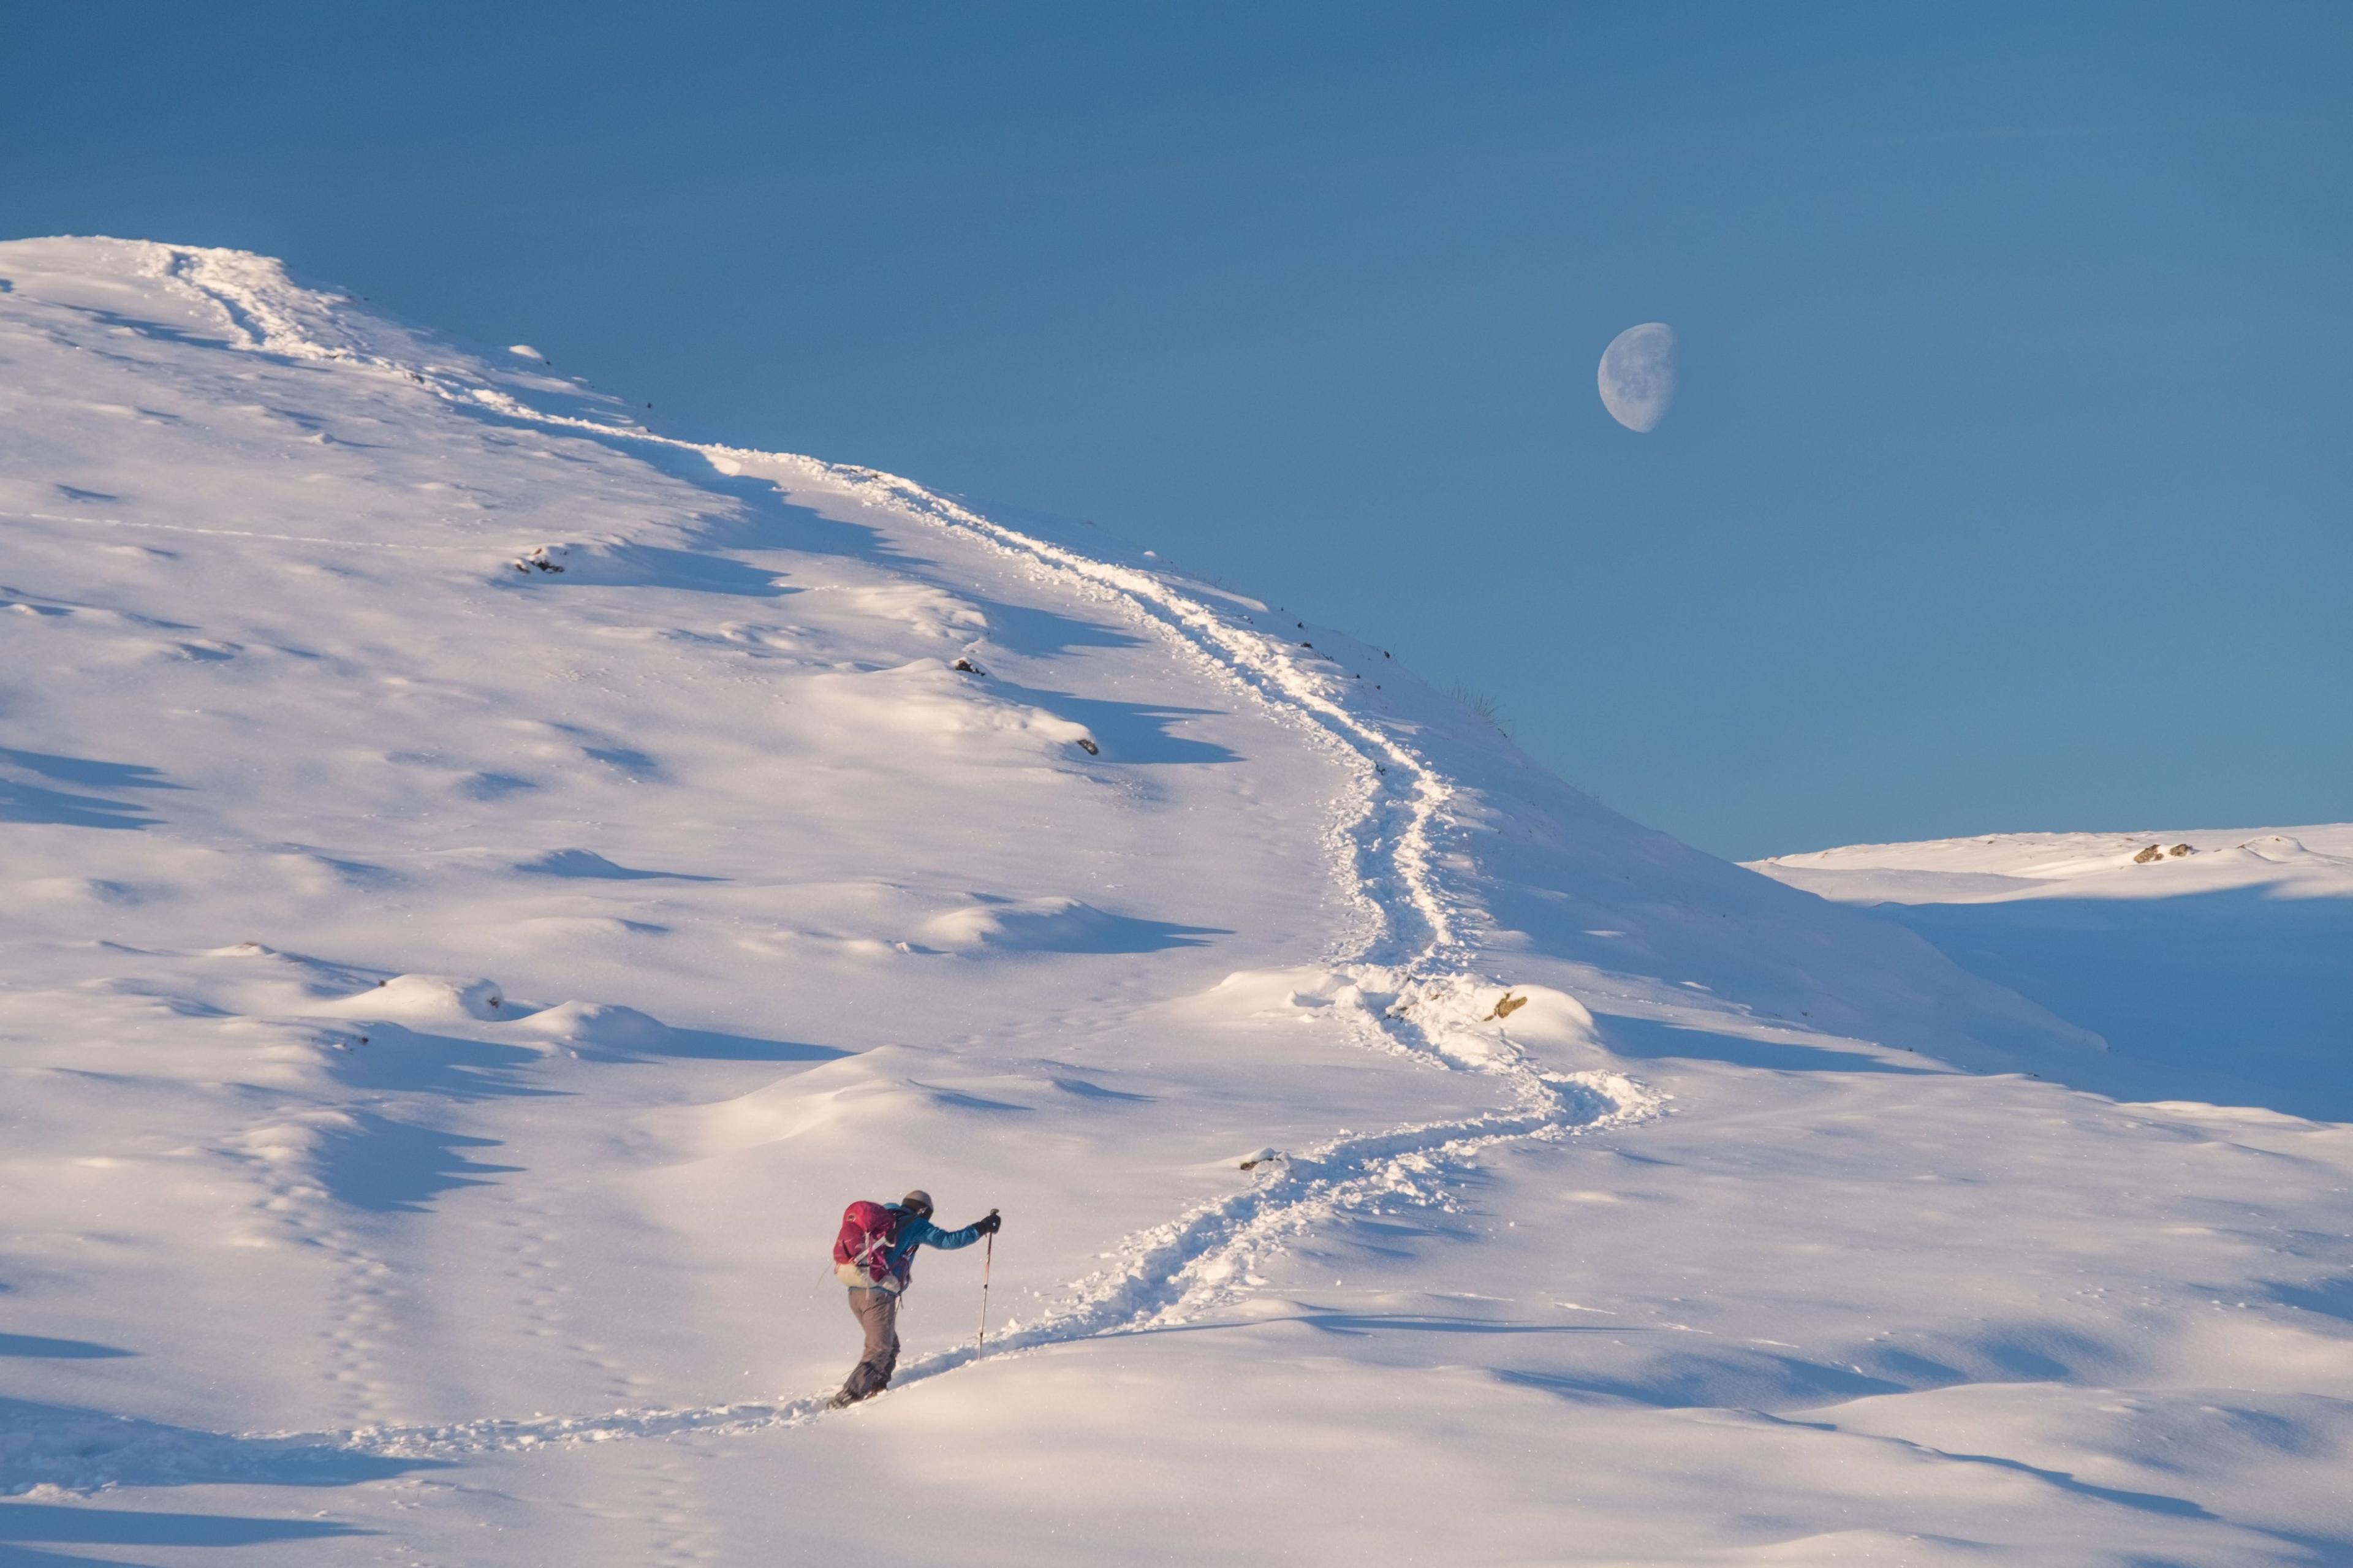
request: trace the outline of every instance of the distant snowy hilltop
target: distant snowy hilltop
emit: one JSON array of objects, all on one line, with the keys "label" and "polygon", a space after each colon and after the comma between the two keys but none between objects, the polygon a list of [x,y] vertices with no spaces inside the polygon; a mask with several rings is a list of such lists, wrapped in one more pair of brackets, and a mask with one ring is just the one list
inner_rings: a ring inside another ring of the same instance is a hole
[{"label": "distant snowy hilltop", "polygon": [[[1725,864],[1613,815],[1367,646],[1073,526],[994,516],[876,471],[669,438],[530,353],[463,350],[236,251],[64,238],[0,244],[0,1562],[611,1563],[891,1557],[914,1563],[2309,1563],[2353,1552],[2353,1258],[2342,972],[2353,828],[1954,841]],[[906,1301],[899,1384],[849,1412],[823,1408],[860,1343],[827,1251],[844,1204],[923,1186],[951,1225],[1001,1207],[984,1352],[976,1253],[926,1257]]]},{"label": "distant snowy hilltop", "polygon": [[1844,904],[1876,906],[1967,965],[2094,1029],[2142,1065],[2145,1090],[2261,1106],[2339,1121],[2353,1119],[2353,825],[2326,825],[2294,828],[2122,834],[2017,834],[1903,845],[1852,847],[1756,861],[1754,869]]}]

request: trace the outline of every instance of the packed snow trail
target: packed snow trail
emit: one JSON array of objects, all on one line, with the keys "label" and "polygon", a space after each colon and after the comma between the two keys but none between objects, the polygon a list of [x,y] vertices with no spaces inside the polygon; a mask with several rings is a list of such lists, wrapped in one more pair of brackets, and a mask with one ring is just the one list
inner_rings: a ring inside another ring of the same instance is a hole
[{"label": "packed snow trail", "polygon": [[[275,263],[238,253],[156,247],[155,271],[218,308],[242,348],[299,359],[340,361],[396,375],[475,414],[698,455],[719,473],[833,490],[980,542],[1067,594],[1109,605],[1296,727],[1348,765],[1355,787],[1337,811],[1327,847],[1347,868],[1357,918],[1327,952],[1335,1012],[1357,1045],[1409,1058],[1433,1070],[1472,1073],[1497,1082],[1510,1104],[1482,1115],[1341,1134],[1265,1164],[1254,1184],[1129,1237],[1110,1252],[1111,1266],[1067,1288],[1062,1300],[1033,1321],[1008,1324],[988,1345],[990,1356],[1193,1320],[1240,1299],[1254,1256],[1338,1217],[1388,1205],[1442,1207],[1482,1152],[1509,1141],[1561,1139],[1586,1128],[1622,1125],[1655,1112],[1657,1097],[1619,1074],[1544,1072],[1513,1042],[1493,1010],[1506,987],[1476,973],[1458,921],[1477,900],[1443,886],[1434,844],[1454,786],[1422,755],[1341,700],[1346,684],[1305,667],[1282,637],[1240,623],[1154,572],[1108,563],[1005,526],[892,475],[795,456],[684,441],[635,427],[542,410],[443,365],[403,363],[352,337],[323,298],[290,283]],[[354,1429],[348,1432],[248,1436],[204,1462],[214,1469],[246,1453],[259,1474],[293,1453],[353,1453],[413,1459],[576,1442],[795,1426],[824,1413],[822,1397],[797,1401]],[[110,1444],[89,1434],[52,1484],[105,1484]],[[902,1363],[899,1387],[953,1369],[975,1358],[968,1346]],[[150,1432],[134,1440],[147,1450],[174,1437]]]},{"label": "packed snow trail", "polygon": [[[310,334],[317,323],[333,323],[323,299],[290,283],[275,262],[240,253],[161,247],[159,272],[216,305],[248,349],[311,360],[358,361],[415,382],[452,404],[531,424],[694,453],[731,478],[775,468],[908,516],[973,535],[1069,588],[1110,603],[1161,631],[1202,664],[1273,707],[1305,719],[1352,755],[1367,798],[1354,829],[1359,859],[1376,869],[1364,885],[1395,889],[1388,900],[1360,893],[1360,907],[1381,934],[1337,961],[1398,966],[1427,975],[1461,968],[1463,956],[1449,906],[1430,868],[1430,828],[1452,791],[1444,778],[1408,747],[1351,711],[1291,655],[1282,638],[1240,626],[1155,574],[1103,562],[1001,525],[896,475],[798,456],[685,441],[638,427],[545,412],[491,387],[470,384],[444,367],[412,365],[350,346],[326,344]],[[1392,917],[1401,900],[1426,928],[1418,952]],[[1412,780],[1409,791],[1385,785],[1384,760]]]},{"label": "packed snow trail", "polygon": [[[1451,1184],[1466,1175],[1482,1152],[1511,1140],[1559,1138],[1638,1120],[1652,1108],[1635,1084],[1617,1079],[1623,1100],[1615,1103],[1581,1083],[1559,1088],[1562,1113],[1501,1114],[1472,1123],[1438,1123],[1341,1137],[1312,1151],[1268,1161],[1259,1184],[1123,1242],[1115,1264],[1069,1290],[1063,1302],[1031,1323],[1008,1322],[980,1353],[968,1344],[902,1362],[892,1388],[895,1391],[976,1361],[1194,1321],[1241,1297],[1254,1251],[1298,1237],[1335,1216],[1384,1205],[1447,1207]],[[374,1426],[338,1432],[213,1435],[110,1417],[45,1428],[1,1448],[13,1469],[69,1490],[103,1490],[127,1473],[206,1482],[280,1481],[309,1472],[339,1476],[352,1455],[395,1460],[445,1460],[557,1445],[702,1435],[725,1436],[801,1426],[828,1415],[829,1391],[793,1400],[740,1402],[701,1407],[618,1409],[603,1414]]]},{"label": "packed snow trail", "polygon": [[[723,475],[764,477],[763,468],[781,468],[908,516],[974,536],[1070,590],[1115,605],[1234,686],[1301,722],[1355,767],[1359,795],[1353,822],[1341,830],[1356,869],[1357,904],[1374,934],[1345,941],[1328,959],[1363,984],[1409,1003],[1504,985],[1473,972],[1454,913],[1476,900],[1443,890],[1435,868],[1433,834],[1454,787],[1426,758],[1331,695],[1341,684],[1303,668],[1282,637],[1241,626],[1156,574],[1097,560],[993,521],[899,476],[798,456],[690,442],[635,427],[543,412],[491,387],[469,386],[440,367],[410,365],[316,341],[302,329],[322,298],[290,283],[276,263],[241,253],[160,247],[163,274],[213,300],[254,350],[309,359],[360,360],[417,382],[453,403],[526,422],[698,454]],[[1449,1048],[1469,1015],[1435,1023],[1412,1007],[1383,1007],[1370,1015],[1394,1039],[1440,1060],[1503,1077],[1526,1110],[1538,1110],[1555,1095],[1499,1027],[1465,1058]],[[1416,933],[1397,917],[1409,910]]]},{"label": "packed snow trail", "polygon": [[[1624,1125],[1650,1113],[1655,1104],[1629,1080],[1616,1079],[1621,1102],[1581,1084],[1561,1088],[1562,1113],[1504,1114],[1474,1122],[1436,1123],[1337,1139],[1309,1153],[1270,1161],[1261,1183],[1122,1243],[1116,1265],[1071,1288],[1063,1302],[1032,1323],[1008,1323],[981,1352],[967,1344],[902,1362],[892,1384],[893,1391],[978,1360],[1196,1321],[1243,1295],[1252,1252],[1306,1234],[1321,1221],[1384,1205],[1445,1208],[1452,1202],[1450,1184],[1466,1175],[1482,1152],[1514,1139],[1560,1139],[1578,1131]],[[337,1434],[275,1435],[266,1439],[305,1448],[342,1448],[395,1458],[446,1458],[471,1453],[523,1449],[546,1444],[739,1432],[801,1425],[828,1414],[828,1394],[791,1401],[739,1403],[696,1409],[618,1410],[607,1415],[380,1427]]]}]

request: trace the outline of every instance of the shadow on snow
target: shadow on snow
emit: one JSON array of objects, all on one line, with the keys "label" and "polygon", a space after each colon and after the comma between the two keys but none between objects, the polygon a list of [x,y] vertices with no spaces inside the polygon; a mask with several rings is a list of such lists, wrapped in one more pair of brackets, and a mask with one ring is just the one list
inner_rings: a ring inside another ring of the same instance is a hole
[{"label": "shadow on snow", "polygon": [[2115,1057],[2235,1079],[2246,1103],[2314,1120],[2353,1121],[2353,988],[2343,984],[2346,953],[2353,952],[2353,900],[2272,898],[2265,888],[2243,888],[2150,900],[2047,898],[1960,905],[1878,906],[1874,912],[1915,931],[1964,968],[2010,988],[2107,1039]]},{"label": "shadow on snow", "polygon": [[[0,776],[0,822],[135,830],[153,826],[155,819],[142,804],[50,788],[44,784]],[[0,766],[55,783],[104,790],[174,790],[182,788],[149,766],[42,753],[0,746]]]},{"label": "shadow on snow", "polygon": [[1778,1071],[1865,1072],[1926,1075],[1936,1070],[1927,1067],[1916,1067],[1863,1053],[1791,1042],[1761,1040],[1652,1019],[1597,1014],[1596,1024],[1604,1044],[1617,1056],[1640,1060],[1668,1058],[1716,1061],[1745,1068]]},{"label": "shadow on snow", "polygon": [[1155,764],[1232,763],[1241,760],[1239,754],[1223,745],[1171,733],[1169,725],[1216,710],[1078,697],[1069,693],[1021,686],[991,678],[992,691],[1086,726],[1104,749],[1104,762]]},{"label": "shadow on snow", "polygon": [[554,1097],[566,1092],[531,1086],[514,1075],[541,1060],[541,1052],[525,1047],[417,1032],[396,1024],[371,1021],[359,1026],[368,1041],[334,1058],[329,1071],[340,1081],[356,1088],[393,1091],[437,1094],[454,1100],[470,1102],[500,1098]]},{"label": "shadow on snow", "polygon": [[516,869],[530,873],[565,878],[624,880],[658,879],[700,882],[725,881],[729,879],[718,876],[636,868],[621,866],[592,851],[574,848],[553,851],[517,865]]},{"label": "shadow on snow", "polygon": [[0,1357],[15,1357],[53,1359],[107,1359],[132,1356],[136,1352],[91,1342],[0,1332]]},{"label": "shadow on snow", "polygon": [[376,1533],[332,1521],[269,1519],[227,1515],[150,1511],[85,1505],[0,1501],[0,1566],[96,1561],[77,1555],[23,1550],[10,1543],[29,1542],[112,1546],[227,1547]]},{"label": "shadow on snow", "polygon": [[325,1138],[313,1160],[312,1170],[335,1201],[370,1213],[425,1213],[433,1198],[454,1188],[488,1184],[486,1177],[520,1171],[522,1167],[474,1163],[463,1150],[499,1147],[498,1141],[400,1122],[364,1110],[354,1115],[358,1127]]},{"label": "shadow on snow", "polygon": [[[340,1487],[448,1467],[443,1461],[369,1454],[309,1436],[262,1437],[216,1433],[96,1410],[0,1396],[0,1498],[46,1485],[79,1490],[108,1487],[159,1487],[222,1484]],[[30,1515],[16,1513],[16,1532],[0,1524],[0,1541],[134,1539],[25,1533]],[[92,1510],[62,1509],[58,1513],[92,1517]],[[0,1503],[0,1510],[23,1510],[37,1505]]]}]

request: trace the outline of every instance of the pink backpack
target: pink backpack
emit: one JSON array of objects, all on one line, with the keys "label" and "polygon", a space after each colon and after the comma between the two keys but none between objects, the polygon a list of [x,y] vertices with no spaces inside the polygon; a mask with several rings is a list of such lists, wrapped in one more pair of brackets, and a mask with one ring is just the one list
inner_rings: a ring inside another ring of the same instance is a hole
[{"label": "pink backpack", "polygon": [[879,1285],[889,1277],[888,1253],[895,1239],[901,1215],[899,1212],[876,1203],[861,1200],[851,1204],[846,1208],[833,1251],[836,1265],[854,1264],[862,1275]]}]

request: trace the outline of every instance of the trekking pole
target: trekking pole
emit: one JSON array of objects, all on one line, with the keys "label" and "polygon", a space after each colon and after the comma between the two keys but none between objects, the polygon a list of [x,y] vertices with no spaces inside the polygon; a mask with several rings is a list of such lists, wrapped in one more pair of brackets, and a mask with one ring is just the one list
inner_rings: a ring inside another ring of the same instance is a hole
[{"label": "trekking pole", "polygon": [[987,1238],[985,1255],[983,1292],[981,1305],[979,1332],[976,1352],[976,1357],[985,1347],[987,1314],[990,1271],[993,1265],[993,1250],[994,1232]]}]

